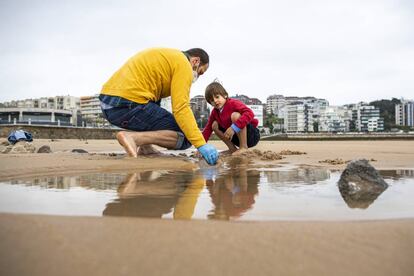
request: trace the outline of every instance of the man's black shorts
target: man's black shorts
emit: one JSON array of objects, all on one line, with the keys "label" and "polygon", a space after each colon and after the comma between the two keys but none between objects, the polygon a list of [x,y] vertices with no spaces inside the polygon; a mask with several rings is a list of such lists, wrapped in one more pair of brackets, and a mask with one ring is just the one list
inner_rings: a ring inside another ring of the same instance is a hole
[{"label": "man's black shorts", "polygon": [[[247,124],[246,129],[247,127],[247,144],[248,148],[253,147],[259,142],[260,138],[260,134],[259,129],[254,127],[250,124]],[[240,146],[240,143],[237,134],[235,133],[232,138],[231,142],[238,147]],[[226,130],[219,126],[219,129],[224,133]]]}]

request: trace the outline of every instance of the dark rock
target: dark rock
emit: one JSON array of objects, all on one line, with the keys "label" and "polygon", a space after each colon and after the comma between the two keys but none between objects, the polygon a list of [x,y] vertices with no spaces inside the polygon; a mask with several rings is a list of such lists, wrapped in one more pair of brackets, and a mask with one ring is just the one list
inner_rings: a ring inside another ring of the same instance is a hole
[{"label": "dark rock", "polygon": [[72,151],[70,152],[75,153],[87,153],[89,152],[83,149],[72,149]]},{"label": "dark rock", "polygon": [[388,185],[374,167],[369,164],[368,160],[363,159],[350,162],[342,173],[339,181],[338,182],[338,188],[344,200],[350,208],[359,208],[364,209],[369,207],[381,193],[387,189]]},{"label": "dark rock", "polygon": [[37,151],[37,153],[50,153],[52,152],[50,146],[46,145],[44,145],[40,147]]}]

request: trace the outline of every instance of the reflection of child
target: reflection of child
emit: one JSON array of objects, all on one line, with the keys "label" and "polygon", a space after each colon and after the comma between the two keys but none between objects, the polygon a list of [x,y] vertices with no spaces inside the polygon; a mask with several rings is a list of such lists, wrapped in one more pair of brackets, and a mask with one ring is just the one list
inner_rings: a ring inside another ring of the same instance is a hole
[{"label": "reflection of child", "polygon": [[235,99],[228,98],[228,94],[222,85],[217,82],[213,82],[207,86],[205,93],[205,97],[208,103],[214,107],[213,111],[211,113],[206,126],[203,131],[203,136],[207,142],[213,131],[228,147],[231,153],[239,154],[256,145],[260,139],[260,134],[257,128],[258,120],[254,118],[253,111],[243,103]]},{"label": "reflection of child", "polygon": [[215,208],[208,216],[210,218],[227,220],[240,217],[253,207],[255,201],[255,197],[258,193],[258,184],[261,176],[255,171],[248,171],[244,168],[241,168],[234,171],[232,175],[223,176],[218,178],[215,182],[211,181],[207,181],[207,186]]}]

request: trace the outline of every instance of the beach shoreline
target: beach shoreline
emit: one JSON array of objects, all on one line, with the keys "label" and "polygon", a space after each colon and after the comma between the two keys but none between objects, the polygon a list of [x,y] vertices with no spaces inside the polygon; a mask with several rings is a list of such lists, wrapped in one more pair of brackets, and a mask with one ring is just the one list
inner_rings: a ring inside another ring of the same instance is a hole
[{"label": "beach shoreline", "polygon": [[[111,152],[119,153],[124,151],[116,140],[90,140],[66,139],[58,140],[38,139],[32,143],[37,148],[46,145],[50,146],[52,153],[46,154],[29,153],[25,154],[0,154],[0,180],[48,175],[74,174],[92,172],[108,172],[161,169],[197,169],[198,165],[181,156],[146,157],[132,158],[116,155],[110,155]],[[302,155],[285,155],[282,160],[270,160],[264,163],[271,164],[289,164],[295,166],[306,166],[321,167],[336,170],[344,169],[347,161],[364,158],[371,161],[372,165],[378,169],[414,169],[414,141],[393,141],[265,141],[261,142],[254,148],[263,151],[271,151],[277,153],[286,150],[306,152]],[[226,150],[225,146],[222,142],[214,141],[210,142],[220,150]],[[80,154],[72,153],[73,148],[86,150],[90,154]],[[323,161],[336,160],[343,160],[343,163],[334,165]],[[258,160],[254,161],[263,162]]]},{"label": "beach shoreline", "polygon": [[[236,275],[389,275],[412,275],[414,271],[414,218],[400,219],[353,221],[271,221],[227,222],[211,220],[187,220],[151,219],[131,217],[83,217],[13,214],[0,213],[0,220],[0,275],[131,275]],[[118,154],[122,149],[115,140],[44,140],[34,140],[34,146],[49,145],[53,153],[45,154],[0,154],[0,180],[20,179],[38,176],[79,174],[93,172],[124,172],[140,170],[168,169],[175,170],[197,170],[197,163],[179,156],[129,158]],[[258,160],[254,162],[273,165],[326,168],[330,170],[343,170],[347,163],[333,164],[320,161],[337,159],[345,161],[362,158],[368,159],[376,169],[414,170],[414,141],[268,141],[260,142],[256,149],[278,153],[284,150],[307,152],[301,155],[286,155],[280,160]],[[74,148],[87,150],[89,154],[70,153]],[[213,141],[220,150],[225,149],[222,143]]]}]

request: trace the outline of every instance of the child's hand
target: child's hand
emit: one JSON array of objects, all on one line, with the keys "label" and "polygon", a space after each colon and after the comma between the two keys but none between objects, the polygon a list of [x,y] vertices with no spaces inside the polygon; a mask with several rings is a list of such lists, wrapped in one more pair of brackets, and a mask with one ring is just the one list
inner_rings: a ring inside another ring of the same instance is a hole
[{"label": "child's hand", "polygon": [[225,131],[224,135],[227,139],[231,140],[235,132],[232,127],[230,127]]}]

